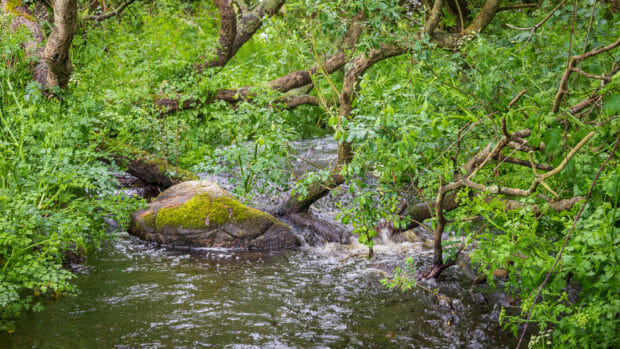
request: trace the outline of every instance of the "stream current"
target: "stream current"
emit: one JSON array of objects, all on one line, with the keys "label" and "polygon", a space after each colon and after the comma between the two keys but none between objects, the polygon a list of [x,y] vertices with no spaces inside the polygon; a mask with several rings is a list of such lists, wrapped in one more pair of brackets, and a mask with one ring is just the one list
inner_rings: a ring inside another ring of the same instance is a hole
[{"label": "stream current", "polygon": [[[308,347],[317,348],[373,347],[458,348],[495,348],[514,347],[515,341],[511,334],[501,330],[498,320],[501,305],[507,305],[503,297],[484,285],[473,287],[457,266],[443,273],[439,282],[425,286],[438,289],[441,299],[421,288],[401,292],[383,287],[379,282],[410,255],[417,261],[429,262],[432,252],[425,241],[397,244],[389,242],[375,246],[375,257],[371,260],[364,258],[365,248],[354,241],[351,245],[328,244],[321,246],[305,246],[297,251],[270,253],[211,249],[173,250],[159,248],[121,232],[116,239],[104,244],[79,266],[73,282],[79,290],[79,294],[46,301],[43,312],[25,314],[17,323],[17,331],[12,334],[0,333],[0,348],[197,348],[201,347],[264,348]],[[332,161],[335,148],[324,140],[299,142],[299,148],[308,149],[314,164]],[[314,213],[325,218],[334,217],[329,197],[322,200]]]}]

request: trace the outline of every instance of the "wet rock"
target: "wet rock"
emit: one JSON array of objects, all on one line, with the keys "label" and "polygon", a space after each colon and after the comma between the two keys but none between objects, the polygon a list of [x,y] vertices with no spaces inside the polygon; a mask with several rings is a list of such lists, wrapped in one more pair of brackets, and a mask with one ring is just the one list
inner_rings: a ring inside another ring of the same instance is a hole
[{"label": "wet rock", "polygon": [[109,217],[104,217],[103,219],[104,221],[107,225],[106,231],[109,233],[112,233],[118,230],[119,227],[118,222],[117,222],[113,219]]},{"label": "wet rock", "polygon": [[474,293],[472,294],[471,295],[472,303],[480,305],[485,304],[488,302],[486,298],[483,294],[479,293]]},{"label": "wet rock", "polygon": [[301,239],[292,232],[288,226],[267,213],[244,205],[214,182],[206,180],[182,182],[169,188],[152,201],[146,209],[140,210],[132,214],[129,233],[142,239],[170,246],[203,247],[218,247],[247,249],[280,250],[291,249],[301,245]]},{"label": "wet rock", "polygon": [[[304,227],[318,234],[319,242],[311,245],[315,246],[327,242],[336,242],[344,244],[350,244],[351,233],[344,230],[331,223],[316,217],[306,212],[300,212],[298,213],[293,213],[288,216],[292,223],[298,226]],[[311,241],[315,241],[316,238],[312,238]]]},{"label": "wet rock", "polygon": [[92,269],[92,266],[86,266],[82,264],[72,263],[71,262],[68,266],[72,272],[78,273],[79,272],[83,272]]}]

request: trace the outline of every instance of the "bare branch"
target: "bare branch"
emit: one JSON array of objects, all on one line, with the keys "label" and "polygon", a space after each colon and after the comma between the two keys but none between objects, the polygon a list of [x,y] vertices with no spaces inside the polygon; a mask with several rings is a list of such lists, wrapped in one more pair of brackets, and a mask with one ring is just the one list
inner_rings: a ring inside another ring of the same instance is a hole
[{"label": "bare branch", "polygon": [[505,24],[506,27],[516,30],[529,31],[531,31],[530,37],[545,23],[552,17],[555,12],[563,6],[566,1],[567,0],[562,0],[555,8],[544,17],[541,21],[534,25],[535,26],[525,28],[519,27],[514,26],[509,24]]},{"label": "bare branch", "polygon": [[568,81],[571,74],[573,72],[577,69],[575,65],[580,62],[588,58],[611,50],[619,46],[620,46],[620,36],[615,42],[603,47],[600,47],[581,55],[575,56],[571,58],[565,71],[562,77],[558,91],[555,97],[553,106],[551,112],[558,112],[564,96],[568,91]]},{"label": "bare branch", "polygon": [[[500,162],[504,162],[519,165],[526,167],[532,168],[532,163],[528,161],[498,154],[498,155],[494,158]],[[546,171],[550,171],[553,170],[553,167],[548,165],[541,164],[535,163],[534,166],[535,168]]]},{"label": "bare branch", "polygon": [[96,16],[95,15],[87,16],[83,17],[83,19],[88,20],[93,20],[95,24],[96,23],[100,22],[106,19],[119,15],[130,5],[136,1],[137,0],[128,0],[120,6],[116,10],[108,12],[101,13],[100,15]]},{"label": "bare branch", "polygon": [[[484,192],[494,195],[503,195],[523,197],[533,195],[540,184],[557,198],[558,194],[548,186],[545,180],[558,173],[566,167],[568,163],[583,146],[595,135],[594,130],[585,136],[566,156],[558,166],[543,174],[538,174],[537,170],[538,166],[534,163],[532,155],[533,150],[529,151],[530,160],[529,165],[535,176],[530,187],[526,190],[518,188],[503,187],[498,185],[486,185],[474,182],[473,179],[479,170],[485,166],[492,159],[501,158],[501,152],[503,148],[508,147],[513,143],[520,147],[527,146],[527,142],[522,138],[529,136],[532,132],[527,129],[510,134],[507,130],[505,117],[501,123],[501,127],[503,136],[494,147],[490,143],[463,166],[467,172],[465,176],[447,184],[441,184],[438,190],[434,208],[437,219],[434,235],[434,250],[433,269],[425,277],[436,277],[446,268],[456,262],[454,257],[444,263],[443,258],[442,236],[447,222],[444,214],[445,200],[448,193],[457,191],[463,188],[467,187],[479,192]],[[560,205],[559,207],[567,206],[571,201],[569,203]],[[519,98],[514,98],[514,103]]]},{"label": "bare branch", "polygon": [[572,70],[571,71],[579,74],[584,76],[588,78],[595,79],[603,80],[609,82],[613,81],[612,80],[610,77],[603,75],[596,75],[588,73],[579,68],[575,67],[574,67],[570,69]]}]

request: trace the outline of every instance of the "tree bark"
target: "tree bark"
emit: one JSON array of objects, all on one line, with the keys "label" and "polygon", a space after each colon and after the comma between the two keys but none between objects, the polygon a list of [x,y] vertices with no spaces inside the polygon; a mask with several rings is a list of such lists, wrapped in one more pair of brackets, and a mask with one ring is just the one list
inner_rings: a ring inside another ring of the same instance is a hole
[{"label": "tree bark", "polygon": [[215,67],[223,67],[231,57],[231,53],[233,49],[235,38],[237,34],[237,21],[236,14],[234,10],[232,0],[213,0],[218,9],[220,17],[220,27],[218,37],[218,46],[215,58],[210,61],[196,67],[199,72]]},{"label": "tree bark", "polygon": [[43,57],[49,68],[47,79],[47,86],[58,86],[62,88],[66,88],[72,72],[73,68],[70,60],[69,53],[72,41],[77,29],[77,0],[54,0],[53,4],[54,18],[54,26],[46,45],[43,55]]},{"label": "tree bark", "polygon": [[199,177],[188,171],[172,165],[165,160],[159,158],[147,152],[129,145],[119,142],[113,139],[106,139],[97,146],[99,151],[109,154],[119,166],[127,166],[127,172],[139,179],[145,184],[151,185],[157,187],[160,191],[180,182],[191,180],[198,180]]},{"label": "tree bark", "polygon": [[234,8],[232,0],[214,0],[220,15],[220,28],[218,36],[218,46],[215,58],[205,63],[194,66],[200,74],[211,68],[218,67],[224,67],[227,63],[237,52],[262,26],[264,17],[270,17],[276,14],[287,0],[264,0],[252,11],[245,13],[241,13],[238,21]]}]

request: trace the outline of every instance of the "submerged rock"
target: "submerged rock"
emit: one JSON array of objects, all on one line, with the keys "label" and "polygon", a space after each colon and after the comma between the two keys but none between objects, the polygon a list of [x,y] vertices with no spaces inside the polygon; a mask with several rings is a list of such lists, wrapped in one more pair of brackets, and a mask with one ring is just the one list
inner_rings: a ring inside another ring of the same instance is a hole
[{"label": "submerged rock", "polygon": [[267,213],[244,205],[214,182],[206,180],[184,182],[173,186],[163,192],[149,204],[148,208],[133,213],[129,232],[145,240],[172,246],[195,247],[216,247],[250,249],[281,250],[294,248],[301,245],[301,239],[292,232],[288,226]]}]

